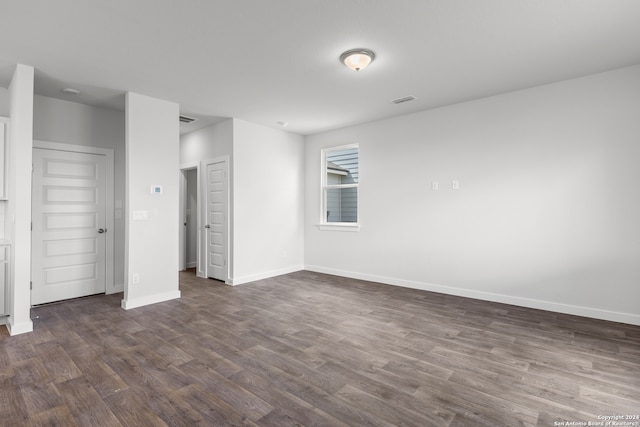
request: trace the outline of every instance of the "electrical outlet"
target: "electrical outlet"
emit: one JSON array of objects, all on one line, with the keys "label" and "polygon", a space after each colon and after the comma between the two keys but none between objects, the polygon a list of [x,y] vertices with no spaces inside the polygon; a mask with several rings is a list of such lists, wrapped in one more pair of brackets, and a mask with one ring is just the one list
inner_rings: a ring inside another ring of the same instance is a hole
[{"label": "electrical outlet", "polygon": [[132,283],[135,284],[139,284],[140,282],[140,275],[138,273],[134,273],[132,276]]},{"label": "electrical outlet", "polygon": [[439,185],[438,181],[432,181],[431,186],[432,191],[438,191],[439,189]]},{"label": "electrical outlet", "polygon": [[455,190],[459,189],[459,187],[460,185],[458,180],[452,180],[452,189]]}]

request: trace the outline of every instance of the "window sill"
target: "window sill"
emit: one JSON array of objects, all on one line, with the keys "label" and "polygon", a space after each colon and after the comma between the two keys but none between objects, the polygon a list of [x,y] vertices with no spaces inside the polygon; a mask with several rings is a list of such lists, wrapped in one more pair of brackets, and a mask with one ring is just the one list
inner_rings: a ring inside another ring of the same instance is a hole
[{"label": "window sill", "polygon": [[318,224],[318,229],[322,231],[337,231],[356,232],[360,232],[360,225],[352,223],[339,223],[329,224],[323,223],[325,224]]}]

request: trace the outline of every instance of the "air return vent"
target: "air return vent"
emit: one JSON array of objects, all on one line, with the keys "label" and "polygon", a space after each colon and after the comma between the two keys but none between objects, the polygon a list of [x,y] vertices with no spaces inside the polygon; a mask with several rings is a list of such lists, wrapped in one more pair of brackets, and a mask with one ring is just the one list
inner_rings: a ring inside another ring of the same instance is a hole
[{"label": "air return vent", "polygon": [[188,124],[193,122],[197,120],[196,118],[180,115],[179,117],[179,121],[182,123],[184,123]]},{"label": "air return vent", "polygon": [[407,97],[403,97],[392,100],[391,102],[395,104],[399,104],[411,101],[417,99],[413,96],[405,96]]}]

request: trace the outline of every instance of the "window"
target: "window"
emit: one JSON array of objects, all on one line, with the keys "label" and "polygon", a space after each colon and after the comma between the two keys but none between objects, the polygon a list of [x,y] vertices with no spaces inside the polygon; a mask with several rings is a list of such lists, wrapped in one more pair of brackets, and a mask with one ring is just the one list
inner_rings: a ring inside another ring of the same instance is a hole
[{"label": "window", "polygon": [[321,225],[331,225],[357,228],[358,220],[358,197],[359,175],[359,149],[358,145],[339,146],[322,150],[322,212]]}]

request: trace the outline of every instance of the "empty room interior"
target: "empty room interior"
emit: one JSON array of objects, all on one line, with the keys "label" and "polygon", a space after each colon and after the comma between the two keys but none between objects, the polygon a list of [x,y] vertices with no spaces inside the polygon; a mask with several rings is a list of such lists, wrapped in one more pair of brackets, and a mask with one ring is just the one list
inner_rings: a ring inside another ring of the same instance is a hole
[{"label": "empty room interior", "polygon": [[0,12],[0,426],[361,426],[532,426],[611,425],[640,426],[640,4],[634,0],[519,0],[167,1],[2,0]]}]

